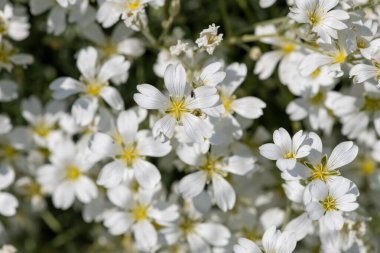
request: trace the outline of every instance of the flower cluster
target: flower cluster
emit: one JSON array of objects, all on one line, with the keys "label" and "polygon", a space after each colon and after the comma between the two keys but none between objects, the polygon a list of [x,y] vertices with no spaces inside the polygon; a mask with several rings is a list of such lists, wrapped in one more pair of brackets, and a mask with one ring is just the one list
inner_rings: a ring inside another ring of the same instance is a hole
[{"label": "flower cluster", "polygon": [[[239,6],[220,0],[218,10],[202,10],[202,1],[158,0],[46,0],[14,1],[0,0],[0,253],[28,252],[86,252],[235,253],[348,252],[355,253],[376,252],[380,250],[379,238],[380,148],[380,4],[373,0],[337,0],[237,1]],[[261,21],[255,20],[254,10],[259,14],[285,12],[285,16]],[[210,14],[205,24],[195,9],[204,16]],[[245,23],[249,29],[241,29]],[[196,20],[201,26],[193,25]]]}]

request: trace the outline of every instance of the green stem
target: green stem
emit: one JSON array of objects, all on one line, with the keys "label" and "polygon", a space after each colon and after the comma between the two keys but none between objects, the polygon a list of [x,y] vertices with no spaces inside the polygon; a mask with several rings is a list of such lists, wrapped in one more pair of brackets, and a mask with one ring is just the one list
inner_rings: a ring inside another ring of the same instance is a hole
[{"label": "green stem", "polygon": [[218,3],[219,3],[219,7],[221,12],[224,25],[226,34],[227,39],[228,38],[232,35],[232,31],[231,26],[228,19],[227,9],[226,4],[224,0],[219,0]]},{"label": "green stem", "polygon": [[53,231],[57,233],[59,233],[62,229],[61,225],[57,219],[47,210],[41,214],[41,217],[49,228]]}]

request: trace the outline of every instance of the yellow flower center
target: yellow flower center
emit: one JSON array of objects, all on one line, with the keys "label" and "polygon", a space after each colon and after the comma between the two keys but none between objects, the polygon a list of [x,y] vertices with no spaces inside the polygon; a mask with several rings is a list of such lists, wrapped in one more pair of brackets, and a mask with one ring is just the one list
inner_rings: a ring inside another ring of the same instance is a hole
[{"label": "yellow flower center", "polygon": [[5,145],[3,148],[3,154],[5,158],[11,159],[15,157],[17,153],[17,150],[15,148],[10,145]]},{"label": "yellow flower center", "polygon": [[373,98],[366,96],[364,98],[364,104],[362,108],[364,111],[375,112],[379,110],[380,110],[380,99],[378,98]]},{"label": "yellow flower center", "polygon": [[28,194],[29,198],[31,198],[35,196],[41,196],[42,194],[42,189],[40,185],[41,184],[35,183],[37,182],[32,182],[32,183],[28,185],[26,189],[27,191],[27,196]]},{"label": "yellow flower center", "polygon": [[295,155],[293,152],[289,152],[283,155],[284,160],[285,159],[291,159],[296,157],[296,153]]},{"label": "yellow flower center", "polygon": [[323,92],[319,91],[316,95],[310,98],[310,103],[314,105],[318,105],[322,103],[325,97],[325,94]]},{"label": "yellow flower center", "polygon": [[282,50],[285,54],[289,54],[293,52],[295,49],[295,45],[292,43],[287,43],[282,46]]},{"label": "yellow flower center", "polygon": [[127,6],[129,10],[133,11],[140,7],[141,5],[140,0],[133,0],[135,1],[131,1],[127,3]]},{"label": "yellow flower center", "polygon": [[171,97],[170,102],[170,106],[168,110],[165,112],[171,115],[178,121],[180,121],[181,117],[184,113],[190,112],[190,110],[186,108],[185,100],[183,99],[172,99]]},{"label": "yellow flower center", "polygon": [[15,49],[14,50],[10,44],[3,42],[0,46],[0,62],[5,63],[9,63],[12,56],[18,52]]},{"label": "yellow flower center", "polygon": [[77,166],[73,165],[70,165],[66,167],[66,179],[73,181],[75,181],[81,176],[81,172],[79,168]]},{"label": "yellow flower center", "polygon": [[220,98],[225,110],[227,113],[231,113],[233,112],[232,105],[234,101],[236,98],[236,96],[229,96],[231,97],[225,96],[220,96]]},{"label": "yellow flower center", "polygon": [[327,195],[321,202],[322,205],[324,210],[327,212],[327,211],[331,211],[336,210],[336,201],[331,195]]},{"label": "yellow flower center", "polygon": [[124,149],[123,150],[121,155],[121,159],[127,164],[127,166],[131,167],[136,159],[139,157],[138,152],[135,147],[134,145],[131,146]]},{"label": "yellow flower center", "polygon": [[360,49],[366,48],[367,46],[367,42],[362,38],[358,38],[357,41],[357,47]]},{"label": "yellow flower center", "polygon": [[335,64],[344,62],[346,58],[346,55],[344,51],[343,50],[339,50],[338,53],[337,51],[333,57],[334,57],[333,63],[335,63]]},{"label": "yellow flower center", "polygon": [[8,27],[6,20],[4,18],[0,17],[0,34],[2,34],[6,33],[7,29],[7,25]]},{"label": "yellow flower center", "polygon": [[380,80],[380,62],[373,62],[373,64],[377,69],[377,76],[375,78],[376,80]]},{"label": "yellow flower center", "polygon": [[319,76],[321,72],[320,68],[318,68],[312,72],[310,76],[310,78],[314,79],[318,77]]},{"label": "yellow flower center", "polygon": [[110,42],[109,42],[105,44],[101,49],[103,52],[105,56],[112,56],[116,54],[117,53],[117,49],[116,45],[115,45]]},{"label": "yellow flower center", "polygon": [[180,223],[179,227],[182,233],[185,235],[189,234],[193,232],[195,227],[194,221],[188,218],[186,218],[183,220],[184,221]]},{"label": "yellow flower center", "polygon": [[139,221],[144,220],[148,218],[148,209],[147,207],[140,204],[136,206],[132,209],[132,216],[134,220]]},{"label": "yellow flower center", "polygon": [[34,129],[33,129],[36,134],[43,138],[47,137],[50,132],[51,132],[52,128],[49,126],[44,122],[41,122],[35,126]]},{"label": "yellow flower center", "polygon": [[96,82],[92,82],[92,83],[87,84],[86,89],[86,93],[92,96],[96,96],[95,97],[99,96],[101,90],[104,86],[105,85]]},{"label": "yellow flower center", "polygon": [[314,26],[318,25],[318,24],[321,20],[321,18],[316,11],[315,9],[314,11],[310,11],[308,14],[308,17],[310,22],[312,26]]},{"label": "yellow flower center", "polygon": [[376,169],[376,162],[374,160],[366,158],[362,163],[360,167],[359,167],[361,172],[366,175],[370,175],[374,173]]}]

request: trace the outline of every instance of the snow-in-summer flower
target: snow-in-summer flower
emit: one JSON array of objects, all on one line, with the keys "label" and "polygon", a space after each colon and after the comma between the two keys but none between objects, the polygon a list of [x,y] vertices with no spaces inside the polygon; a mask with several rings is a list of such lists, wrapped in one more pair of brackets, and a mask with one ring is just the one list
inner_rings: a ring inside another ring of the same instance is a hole
[{"label": "snow-in-summer flower", "polygon": [[212,127],[200,116],[202,109],[206,109],[215,105],[219,99],[216,88],[203,86],[197,88],[192,91],[186,77],[186,71],[182,65],[170,65],[166,68],[164,79],[166,88],[169,94],[165,95],[152,85],[146,84],[141,84],[137,86],[138,93],[134,94],[134,99],[138,105],[145,109],[154,110],[160,110],[163,117],[158,120],[154,125],[152,129],[154,138],[159,138],[163,141],[170,139],[174,134],[175,126],[182,126],[187,136],[195,142],[203,142],[205,138],[211,137]]},{"label": "snow-in-summer flower", "polygon": [[146,130],[142,130],[138,131],[138,120],[135,112],[131,110],[121,112],[118,117],[116,123],[116,127],[114,131],[108,134],[104,133],[96,133],[91,142],[91,150],[97,155],[99,159],[112,157],[113,161],[105,165],[99,174],[97,183],[108,188],[114,187],[126,180],[132,177],[136,179],[140,186],[145,188],[152,189],[160,183],[161,176],[159,171],[155,165],[146,160],[147,157],[161,157],[167,155],[171,149],[169,142],[161,143],[154,139],[150,131]]},{"label": "snow-in-summer flower", "polygon": [[292,138],[289,134],[284,128],[280,128],[273,133],[273,139],[274,143],[270,143],[259,146],[260,154],[268,159],[272,160],[276,160],[277,167],[281,170],[292,170],[295,166],[298,159],[303,158],[309,155],[311,149],[312,139],[308,137],[308,135],[302,131],[298,131]]},{"label": "snow-in-summer flower", "polygon": [[121,111],[124,107],[124,103],[117,89],[109,85],[110,79],[125,73],[129,67],[130,63],[121,56],[112,57],[101,65],[99,65],[99,55],[95,48],[90,47],[80,51],[78,55],[77,66],[81,73],[80,81],[69,77],[61,77],[55,80],[50,84],[50,88],[53,92],[53,97],[56,99],[61,100],[73,95],[77,94],[81,95],[75,101],[72,107],[72,113],[78,124],[83,126],[87,125],[92,121],[99,106],[100,97],[110,106],[114,109]]}]

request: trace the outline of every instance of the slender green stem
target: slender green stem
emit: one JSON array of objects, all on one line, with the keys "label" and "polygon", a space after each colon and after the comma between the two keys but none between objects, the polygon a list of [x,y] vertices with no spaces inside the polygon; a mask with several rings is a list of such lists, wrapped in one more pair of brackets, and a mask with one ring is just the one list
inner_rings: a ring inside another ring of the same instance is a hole
[{"label": "slender green stem", "polygon": [[226,35],[227,38],[231,36],[232,34],[231,23],[230,25],[227,12],[227,8],[225,0],[219,0],[218,3],[219,3],[219,7],[221,12],[224,25],[225,29]]}]

